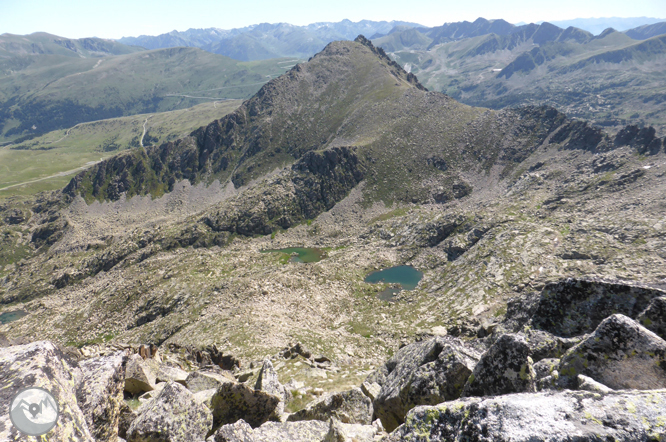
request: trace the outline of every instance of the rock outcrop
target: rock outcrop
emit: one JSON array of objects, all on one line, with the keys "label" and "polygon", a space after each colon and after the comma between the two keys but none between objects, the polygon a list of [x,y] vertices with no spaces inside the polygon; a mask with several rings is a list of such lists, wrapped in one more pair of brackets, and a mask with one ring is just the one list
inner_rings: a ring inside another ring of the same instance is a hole
[{"label": "rock outcrop", "polygon": [[234,423],[240,419],[242,419],[254,428],[259,426],[265,422],[275,413],[280,401],[280,397],[261,391],[255,390],[243,384],[225,383],[216,391],[211,400],[211,407],[213,414],[215,428],[227,424]]},{"label": "rock outcrop", "polygon": [[125,366],[127,358],[124,353],[119,352],[113,356],[99,357],[81,361],[79,365],[81,375],[77,382],[76,393],[77,402],[85,416],[93,437],[100,441],[115,441],[118,436],[118,431],[121,408],[123,404],[123,392],[125,384]]},{"label": "rock outcrop", "polygon": [[481,358],[464,386],[462,396],[491,396],[522,392],[536,392],[536,375],[530,355],[530,348],[524,338],[518,335],[507,334],[500,337]]},{"label": "rock outcrop", "polygon": [[656,335],[626,316],[616,314],[605,319],[589,337],[569,350],[563,357],[559,367],[559,371],[565,385],[571,387],[576,376],[581,374],[589,377],[612,389],[638,389],[642,390],[666,388],[666,342]]},{"label": "rock outcrop", "polygon": [[198,370],[188,374],[185,381],[185,385],[191,392],[196,393],[207,390],[216,389],[225,384],[230,383],[235,383],[235,379],[232,375],[221,372]]},{"label": "rock outcrop", "polygon": [[531,394],[524,393],[485,398],[470,398],[443,403],[436,406],[421,406],[414,409],[407,415],[405,423],[383,441],[385,442],[411,441],[415,442],[438,441],[505,441],[520,442],[543,441],[562,442],[566,441],[593,442],[604,440],[627,441],[650,441],[663,440],[666,436],[663,407],[666,402],[666,390],[636,392],[626,391],[603,394],[578,391],[550,392]]},{"label": "rock outcrop", "polygon": [[594,278],[576,279],[570,278],[559,282],[546,285],[541,294],[532,316],[532,323],[534,327],[539,328],[561,337],[569,337],[591,332],[608,316],[615,313],[620,313],[631,318],[637,318],[640,313],[647,308],[654,297],[666,296],[666,292],[639,284],[620,281],[605,280]]},{"label": "rock outcrop", "polygon": [[284,412],[284,408],[291,398],[291,393],[279,382],[277,373],[273,367],[271,361],[267,357],[264,361],[255,386],[255,390],[259,390],[276,396],[281,399],[276,409],[275,418],[280,419]]},{"label": "rock outcrop", "polygon": [[309,404],[304,408],[290,415],[287,420],[290,421],[315,420],[327,421],[333,417],[343,423],[368,425],[372,423],[373,410],[372,401],[368,397],[364,395],[360,388],[354,388],[347,391],[326,394],[321,398]]},{"label": "rock outcrop", "polygon": [[86,416],[77,403],[75,369],[76,362],[68,363],[65,355],[53,343],[46,341],[38,341],[29,344],[0,348],[0,415],[0,440],[17,440],[22,437],[20,432],[12,424],[9,417],[9,409],[12,399],[21,389],[36,386],[46,389],[54,396],[60,408],[60,413],[57,426],[48,435],[54,440],[60,440],[88,442],[94,440],[87,423]]},{"label": "rock outcrop", "polygon": [[459,339],[445,338],[436,338],[404,346],[375,374],[368,379],[366,389],[376,382],[381,388],[373,402],[375,413],[381,420],[385,428],[390,431],[402,423],[407,412],[416,405],[434,405],[441,402],[458,398],[480,355],[475,351],[466,347]]},{"label": "rock outcrop", "polygon": [[125,391],[132,395],[136,396],[155,389],[156,377],[152,369],[147,366],[143,358],[137,354],[133,354],[128,359],[126,367],[125,380]]},{"label": "rock outcrop", "polygon": [[127,433],[127,442],[161,441],[168,442],[183,442],[202,441],[213,426],[213,418],[209,409],[195,401],[193,394],[181,385],[175,382],[169,382],[155,399],[141,409],[141,413],[132,423]]}]

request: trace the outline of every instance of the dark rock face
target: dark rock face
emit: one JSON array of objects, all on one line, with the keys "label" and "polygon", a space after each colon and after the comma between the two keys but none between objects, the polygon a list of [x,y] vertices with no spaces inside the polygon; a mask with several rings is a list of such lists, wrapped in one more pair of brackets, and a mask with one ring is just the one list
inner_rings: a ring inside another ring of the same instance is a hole
[{"label": "dark rock face", "polygon": [[595,279],[574,279],[570,278],[559,282],[546,285],[541,294],[532,316],[532,320],[534,327],[545,330],[558,336],[569,337],[591,332],[607,317],[614,313],[619,313],[635,319],[646,308],[653,298],[666,295],[664,291],[633,283]]},{"label": "dark rock face", "polygon": [[658,153],[661,149],[662,140],[655,137],[656,131],[653,127],[638,128],[636,125],[629,125],[618,132],[613,143],[617,146],[629,145],[634,147],[641,153],[646,153],[652,155]]},{"label": "dark rock face", "polygon": [[336,393],[328,394],[310,404],[305,408],[290,415],[287,420],[291,422],[307,420],[316,420],[327,421],[334,418],[344,423],[369,425],[372,421],[373,411],[372,401],[368,397],[364,395],[360,388],[354,388],[350,390]]},{"label": "dark rock face", "polygon": [[274,180],[267,187],[250,189],[219,210],[212,210],[200,220],[214,231],[223,231],[245,235],[260,234],[267,234],[278,228],[287,228],[305,220],[314,218],[321,213],[331,208],[363,179],[363,168],[352,148],[342,147],[307,153],[287,171]]},{"label": "dark rock face", "polygon": [[481,358],[466,383],[462,393],[462,397],[475,396],[490,396],[521,392],[536,392],[536,374],[533,367],[529,346],[523,337],[517,335],[507,334],[500,337]]},{"label": "dark rock face", "polygon": [[386,438],[385,442],[467,441],[471,442],[494,441],[528,442],[537,441],[562,442],[594,442],[611,440],[628,442],[661,440],[666,434],[663,424],[663,405],[666,400],[666,392],[662,390],[645,392],[613,392],[604,394],[578,391],[548,392],[533,394],[516,394],[487,398],[471,398],[429,406],[415,407],[406,417],[406,423]]},{"label": "dark rock face", "polygon": [[243,384],[226,383],[219,387],[211,400],[211,409],[213,410],[214,428],[227,424],[233,423],[241,419],[245,421],[254,428],[259,426],[268,420],[270,416],[274,414],[280,401],[279,397],[260,391],[255,390]]},{"label": "dark rock face", "polygon": [[653,299],[646,309],[638,316],[637,321],[643,325],[647,329],[652,331],[666,341],[666,296],[662,297],[654,298]]},{"label": "dark rock face", "polygon": [[644,390],[666,388],[666,342],[628,317],[618,314],[606,318],[589,337],[569,350],[563,357],[559,367],[560,375],[566,378],[563,385],[570,385],[577,375],[582,374],[613,389],[639,389]]},{"label": "dark rock face", "polygon": [[86,418],[89,427],[95,439],[111,441],[118,437],[118,429],[124,390],[126,356],[121,352],[111,356],[94,358],[82,361],[79,365],[82,375],[77,384],[77,401]]},{"label": "dark rock face", "polygon": [[196,402],[192,393],[178,383],[170,382],[165,386],[157,397],[142,408],[140,414],[132,423],[127,433],[127,442],[146,442],[151,441],[178,442],[202,441],[211,428],[213,420],[211,412],[203,405]]},{"label": "dark rock face", "polygon": [[599,127],[590,126],[586,121],[574,120],[569,122],[556,133],[553,136],[550,141],[552,143],[562,143],[565,149],[577,149],[586,150],[592,152],[598,152],[610,150],[612,147],[610,142],[607,137]]},{"label": "dark rock face", "polygon": [[390,432],[404,421],[404,417],[410,409],[417,405],[432,405],[460,397],[463,387],[479,358],[479,354],[463,345],[460,340],[448,338],[437,338],[404,346],[378,372],[371,381],[376,381],[381,385],[381,389],[374,402],[375,413],[381,420],[384,427]]}]

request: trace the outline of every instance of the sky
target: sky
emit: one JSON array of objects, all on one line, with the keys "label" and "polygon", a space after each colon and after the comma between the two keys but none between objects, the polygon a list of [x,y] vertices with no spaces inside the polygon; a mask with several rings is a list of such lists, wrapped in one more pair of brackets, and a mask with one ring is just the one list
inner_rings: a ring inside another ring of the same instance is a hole
[{"label": "sky", "polygon": [[0,33],[27,34],[35,32],[46,32],[69,38],[95,37],[106,38],[119,38],[125,36],[156,35],[174,30],[182,31],[192,28],[204,28],[215,27],[225,29],[237,28],[264,22],[272,23],[283,22],[300,25],[324,21],[336,22],[345,19],[358,20],[398,20],[415,22],[427,26],[437,26],[447,22],[467,20],[472,21],[481,16],[487,19],[502,18],[512,23],[566,20],[577,18],[618,17],[647,17],[666,18],[666,0],[466,0],[336,0],[332,1],[294,0],[111,0],[0,0]]}]

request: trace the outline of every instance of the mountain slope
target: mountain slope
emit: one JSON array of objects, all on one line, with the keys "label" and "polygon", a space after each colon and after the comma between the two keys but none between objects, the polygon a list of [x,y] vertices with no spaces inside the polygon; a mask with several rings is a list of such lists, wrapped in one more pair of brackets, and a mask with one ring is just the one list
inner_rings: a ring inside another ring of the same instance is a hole
[{"label": "mountain slope", "polygon": [[54,130],[71,127],[82,122],[142,113],[166,111],[190,107],[204,100],[231,98],[245,98],[253,94],[269,79],[284,72],[285,59],[251,63],[242,63],[232,59],[193,48],[172,48],[94,59],[67,58],[63,60],[41,55],[35,57],[38,61],[18,71],[9,70],[0,79],[0,126],[5,139],[37,135]]},{"label": "mountain slope", "polygon": [[482,35],[419,48],[402,49],[398,47],[390,55],[401,65],[408,66],[428,88],[446,93],[470,105],[491,107],[497,109],[509,106],[549,104],[565,111],[572,116],[589,119],[617,131],[627,124],[654,125],[661,134],[666,130],[666,108],[661,97],[665,91],[660,76],[666,62],[666,53],[661,36],[640,42],[610,28],[596,36],[576,28],[561,29],[547,23],[514,27],[509,35]]},{"label": "mountain slope", "polygon": [[[405,341],[478,316],[487,321],[506,310],[506,300],[521,292],[539,290],[546,282],[571,276],[592,275],[657,282],[665,277],[663,193],[666,179],[658,166],[664,162],[663,140],[653,130],[627,127],[616,138],[548,107],[527,107],[497,111],[464,105],[439,92],[429,91],[361,36],[354,42],[333,42],[313,58],[265,85],[237,110],[180,140],[117,155],[74,177],[65,190],[0,207],[4,231],[0,275],[0,310],[26,310],[29,315],[0,327],[0,331],[14,336],[49,338],[75,344],[106,341],[185,345],[210,345],[249,359],[272,353],[297,340],[315,351],[359,367],[377,363]],[[396,265],[412,265],[425,274],[414,291],[402,291],[390,303],[377,297],[390,285],[363,283],[368,272]],[[289,262],[289,255],[264,251],[299,246],[321,248],[326,258],[310,264]]]},{"label": "mountain slope", "polygon": [[625,31],[625,34],[633,39],[638,40],[643,40],[651,38],[659,35],[666,34],[666,22],[654,23],[656,24],[645,25],[632,29]]}]

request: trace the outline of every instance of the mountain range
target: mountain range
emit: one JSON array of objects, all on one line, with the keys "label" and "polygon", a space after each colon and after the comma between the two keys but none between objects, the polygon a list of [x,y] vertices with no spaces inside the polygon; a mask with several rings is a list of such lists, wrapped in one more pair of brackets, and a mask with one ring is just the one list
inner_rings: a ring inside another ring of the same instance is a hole
[{"label": "mountain range", "polygon": [[134,45],[152,49],[180,46],[198,47],[207,51],[227,56],[242,61],[259,60],[282,57],[294,57],[307,58],[320,51],[327,44],[336,40],[352,40],[359,35],[369,36],[387,33],[396,26],[421,27],[417,24],[400,21],[376,21],[364,20],[357,22],[344,20],[340,22],[325,22],[315,23],[305,26],[297,26],[286,23],[264,23],[236,29],[224,30],[216,28],[192,29],[183,32],[173,31],[169,33],[156,36],[122,37],[118,42],[129,45]]},{"label": "mountain range", "polygon": [[574,27],[563,29],[549,23],[514,26],[502,20],[491,21],[479,19],[472,23],[465,22],[446,25],[436,30],[398,29],[372,41],[383,48],[399,63],[417,75],[428,88],[444,92],[467,104],[498,109],[508,106],[545,103],[557,107],[573,117],[583,118],[617,131],[629,123],[655,126],[661,134],[666,130],[666,109],[661,95],[665,92],[662,74],[666,61],[666,50],[663,24],[650,25],[621,33],[609,28],[597,36]]}]

